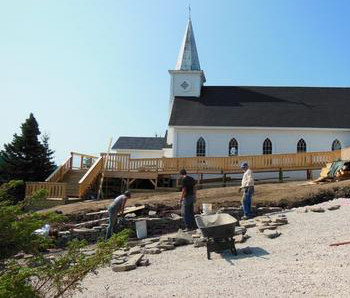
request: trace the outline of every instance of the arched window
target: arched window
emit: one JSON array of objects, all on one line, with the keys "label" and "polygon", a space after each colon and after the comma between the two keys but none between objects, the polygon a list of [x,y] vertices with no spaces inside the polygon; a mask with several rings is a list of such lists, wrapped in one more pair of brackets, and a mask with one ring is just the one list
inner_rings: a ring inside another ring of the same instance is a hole
[{"label": "arched window", "polygon": [[238,143],[236,139],[234,138],[232,138],[229,143],[229,156],[233,156],[238,155]]},{"label": "arched window", "polygon": [[270,139],[268,138],[267,137],[263,143],[263,154],[272,154],[272,143]]},{"label": "arched window", "polygon": [[205,140],[201,137],[200,137],[197,142],[196,155],[197,156],[206,156],[206,144]]},{"label": "arched window", "polygon": [[304,152],[308,151],[307,150],[307,146],[305,141],[303,140],[305,139],[300,139],[297,144],[297,153]]},{"label": "arched window", "polygon": [[332,151],[339,150],[341,149],[341,144],[339,140],[337,139],[335,139],[332,144]]}]

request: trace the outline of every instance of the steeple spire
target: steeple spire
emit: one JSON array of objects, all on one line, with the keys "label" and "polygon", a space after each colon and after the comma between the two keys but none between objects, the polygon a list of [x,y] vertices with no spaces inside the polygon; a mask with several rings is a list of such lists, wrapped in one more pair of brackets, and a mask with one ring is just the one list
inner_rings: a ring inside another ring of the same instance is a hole
[{"label": "steeple spire", "polygon": [[194,71],[201,71],[200,66],[195,40],[192,25],[190,12],[191,12],[190,6],[189,8],[189,18],[182,45],[179,54],[175,69],[175,70]]}]

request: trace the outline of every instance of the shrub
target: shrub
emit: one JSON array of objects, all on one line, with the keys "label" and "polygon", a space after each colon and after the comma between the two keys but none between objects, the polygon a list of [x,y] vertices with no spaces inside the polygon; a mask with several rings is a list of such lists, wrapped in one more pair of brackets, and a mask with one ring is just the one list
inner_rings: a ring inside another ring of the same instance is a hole
[{"label": "shrub", "polygon": [[100,267],[107,264],[111,259],[114,250],[126,244],[128,238],[130,234],[130,230],[125,230],[120,233],[115,235],[107,242],[102,241],[97,244],[96,253],[91,256],[87,256],[81,252],[87,242],[75,240],[71,242],[66,253],[54,260],[50,261],[46,259],[41,255],[38,255],[25,265],[21,265],[15,261],[10,262],[2,273],[0,273],[0,297],[60,297],[64,294],[77,290],[82,291],[81,282],[89,272],[93,272]]},{"label": "shrub", "polygon": [[3,201],[7,201],[11,203],[12,204],[16,204],[24,199],[25,191],[25,185],[23,181],[24,180],[12,180],[7,183],[2,184],[0,187],[0,202]]}]

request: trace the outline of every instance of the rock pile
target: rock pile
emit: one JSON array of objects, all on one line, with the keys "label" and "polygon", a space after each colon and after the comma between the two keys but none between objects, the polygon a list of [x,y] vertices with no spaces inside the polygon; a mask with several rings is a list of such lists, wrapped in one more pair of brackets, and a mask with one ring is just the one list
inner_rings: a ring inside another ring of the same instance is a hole
[{"label": "rock pile", "polygon": [[[270,215],[272,216],[267,215],[259,216],[253,219],[245,220],[241,220],[240,222],[240,226],[243,227],[247,229],[255,227],[260,232],[265,236],[272,239],[277,237],[281,235],[281,234],[278,230],[277,232],[277,227],[288,224],[288,220],[285,214],[280,214],[276,215]],[[238,240],[237,238],[236,242],[240,243]]]}]

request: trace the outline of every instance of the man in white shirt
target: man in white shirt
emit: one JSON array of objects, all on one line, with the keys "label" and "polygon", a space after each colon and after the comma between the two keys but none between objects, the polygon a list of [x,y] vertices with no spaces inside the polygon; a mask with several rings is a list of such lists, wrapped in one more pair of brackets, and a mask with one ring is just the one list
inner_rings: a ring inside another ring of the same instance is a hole
[{"label": "man in white shirt", "polygon": [[247,219],[251,217],[252,217],[251,205],[253,193],[254,193],[254,179],[252,173],[252,171],[250,170],[247,162],[243,162],[241,165],[241,169],[242,168],[244,172],[242,180],[241,186],[239,189],[239,191],[243,190],[242,205],[244,214],[243,219]]},{"label": "man in white shirt", "polygon": [[114,229],[116,223],[118,218],[119,213],[122,217],[124,212],[126,202],[131,196],[130,192],[126,191],[125,193],[119,196],[113,200],[112,204],[108,207],[109,219],[109,223],[106,234],[105,240],[107,240],[112,236]]}]

